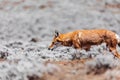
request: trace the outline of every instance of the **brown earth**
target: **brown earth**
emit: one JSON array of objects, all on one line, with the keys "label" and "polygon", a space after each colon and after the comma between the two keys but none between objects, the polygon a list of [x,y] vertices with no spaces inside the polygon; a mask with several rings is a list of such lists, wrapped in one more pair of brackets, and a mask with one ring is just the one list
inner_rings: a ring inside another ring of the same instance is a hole
[{"label": "brown earth", "polygon": [[[48,62],[54,64],[55,64],[60,67],[60,70],[55,72],[54,74],[52,73],[53,74],[49,73],[45,73],[45,74],[42,79],[39,80],[105,80],[104,74],[99,74],[95,75],[94,73],[86,74],[85,67],[85,61],[87,60],[74,60],[72,61],[58,61]],[[91,59],[86,59],[89,60]]]}]

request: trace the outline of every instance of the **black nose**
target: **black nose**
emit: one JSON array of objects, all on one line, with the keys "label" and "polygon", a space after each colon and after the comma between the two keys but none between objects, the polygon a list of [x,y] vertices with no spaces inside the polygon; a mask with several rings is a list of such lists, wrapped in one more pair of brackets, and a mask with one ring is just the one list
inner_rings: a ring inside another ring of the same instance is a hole
[{"label": "black nose", "polygon": [[50,48],[47,49],[50,50]]},{"label": "black nose", "polygon": [[53,51],[53,49],[49,48],[47,49]]}]

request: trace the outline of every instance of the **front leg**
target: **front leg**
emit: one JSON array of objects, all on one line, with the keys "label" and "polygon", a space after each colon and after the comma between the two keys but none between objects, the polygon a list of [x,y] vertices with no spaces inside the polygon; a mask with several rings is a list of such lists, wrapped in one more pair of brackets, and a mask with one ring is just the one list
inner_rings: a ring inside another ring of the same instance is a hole
[{"label": "front leg", "polygon": [[75,52],[73,56],[73,59],[80,59],[81,53],[80,51],[82,48],[80,44],[81,43],[79,43],[75,41],[73,43],[73,47],[75,48]]},{"label": "front leg", "polygon": [[73,46],[76,50],[77,49],[81,50],[82,46],[81,48],[81,43],[77,41],[79,40],[74,40],[73,42]]}]

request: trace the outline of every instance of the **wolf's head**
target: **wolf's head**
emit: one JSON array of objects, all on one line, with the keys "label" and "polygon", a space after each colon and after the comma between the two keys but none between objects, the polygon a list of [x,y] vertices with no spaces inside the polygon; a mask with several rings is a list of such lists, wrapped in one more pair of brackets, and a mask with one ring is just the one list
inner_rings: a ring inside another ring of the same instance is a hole
[{"label": "wolf's head", "polygon": [[71,46],[72,44],[72,42],[70,38],[68,38],[70,37],[65,34],[62,34],[56,31],[55,30],[55,35],[51,44],[48,49],[51,50],[52,50],[58,47],[59,46],[63,45],[64,46]]}]

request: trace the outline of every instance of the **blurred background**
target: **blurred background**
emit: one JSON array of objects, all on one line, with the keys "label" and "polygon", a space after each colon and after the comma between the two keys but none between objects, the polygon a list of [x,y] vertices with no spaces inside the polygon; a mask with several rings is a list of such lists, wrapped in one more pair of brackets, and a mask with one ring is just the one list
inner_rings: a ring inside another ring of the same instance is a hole
[{"label": "blurred background", "polygon": [[[75,80],[89,80],[90,75],[87,75],[87,73],[102,73],[103,75],[96,76],[92,76],[91,80],[120,80],[119,73],[120,73],[120,69],[119,60],[113,57],[113,56],[109,51],[105,51],[105,46],[104,44],[93,48],[89,52],[81,51],[78,56],[79,59],[83,59],[92,57],[93,60],[89,62],[89,60],[85,62],[86,65],[81,64],[81,62],[77,65],[79,61],[77,63],[73,61],[72,65],[68,63],[63,70],[64,66],[59,66],[59,63],[55,63],[53,62],[60,61],[69,60],[73,60],[74,50],[71,48],[67,48],[65,47],[59,48],[54,51],[48,51],[47,48],[51,42],[55,30],[59,31],[61,33],[67,33],[67,32],[76,30],[81,29],[106,29],[111,30],[120,35],[120,0],[0,0],[0,80]],[[56,78],[45,76],[42,79],[41,77],[44,73],[51,76],[51,75],[55,77]],[[69,74],[66,78],[63,74]],[[120,49],[118,46],[117,48],[120,53]],[[69,73],[65,70],[69,69]],[[54,74],[54,73],[58,71],[58,74]],[[107,71],[104,75],[103,71],[104,73],[107,69]],[[103,53],[109,53],[107,54],[101,54]],[[63,72],[59,71],[62,70]],[[75,67],[72,66],[75,65]],[[45,62],[48,61],[47,63]],[[60,62],[63,63],[65,62]]]},{"label": "blurred background", "polygon": [[41,38],[39,39],[42,40],[51,40],[52,35],[53,37],[54,30],[57,30],[62,33],[66,33],[66,32],[75,30],[80,29],[108,29],[114,31],[120,35],[119,30],[120,32],[120,1],[118,0],[1,0],[0,3],[0,28],[1,26],[0,33],[3,35],[0,35],[0,39],[10,40],[11,39],[17,39],[28,40],[33,37]]}]

